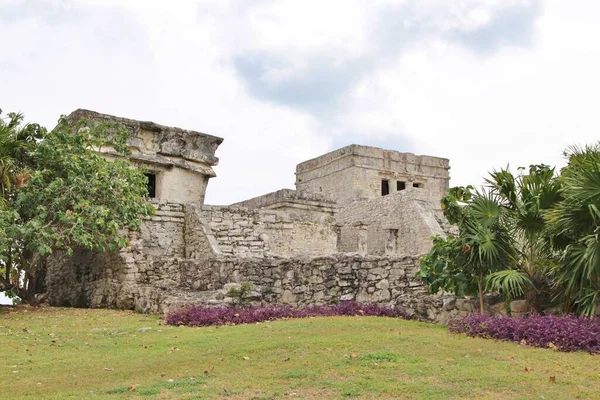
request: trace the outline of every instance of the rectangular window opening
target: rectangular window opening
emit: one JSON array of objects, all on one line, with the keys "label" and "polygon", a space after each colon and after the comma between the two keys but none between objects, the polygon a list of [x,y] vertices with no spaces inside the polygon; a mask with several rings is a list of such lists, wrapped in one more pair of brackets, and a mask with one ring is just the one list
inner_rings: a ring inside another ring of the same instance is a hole
[{"label": "rectangular window opening", "polygon": [[424,186],[424,184],[422,183],[413,183],[412,187],[413,186],[415,188],[423,188]]},{"label": "rectangular window opening", "polygon": [[397,181],[397,191],[400,191],[405,190],[406,186],[406,183],[402,181]]},{"label": "rectangular window opening", "polygon": [[389,193],[389,181],[387,180],[382,180],[381,183],[381,192],[382,196],[388,195]]},{"label": "rectangular window opening", "polygon": [[156,174],[150,173],[146,173],[145,175],[148,179],[147,190],[149,199],[150,198],[155,198],[156,196]]}]

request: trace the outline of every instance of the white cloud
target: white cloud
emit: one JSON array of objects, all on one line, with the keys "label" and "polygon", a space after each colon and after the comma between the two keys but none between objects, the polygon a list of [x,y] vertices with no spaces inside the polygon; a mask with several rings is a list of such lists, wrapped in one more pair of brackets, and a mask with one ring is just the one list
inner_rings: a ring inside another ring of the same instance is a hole
[{"label": "white cloud", "polygon": [[207,202],[225,204],[294,184],[294,164],[350,142],[372,144],[451,158],[453,184],[473,183],[493,167],[562,162],[560,153],[568,143],[596,141],[599,124],[595,117],[595,98],[600,89],[598,27],[594,18],[600,6],[591,0],[572,3],[550,0],[543,2],[507,0],[423,1],[193,1],[37,1],[11,0],[0,5],[0,37],[5,38],[0,56],[0,108],[24,111],[29,119],[51,127],[60,114],[83,108],[197,130],[226,138],[217,154],[221,159],[217,178],[210,181]]}]

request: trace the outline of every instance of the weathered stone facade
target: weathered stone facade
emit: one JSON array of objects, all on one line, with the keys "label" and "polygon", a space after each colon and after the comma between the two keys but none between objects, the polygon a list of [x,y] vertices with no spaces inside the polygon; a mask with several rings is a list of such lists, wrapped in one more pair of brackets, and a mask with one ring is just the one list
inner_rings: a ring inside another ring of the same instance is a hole
[{"label": "weathered stone facade", "polygon": [[[145,220],[140,232],[130,232],[132,246],[117,253],[97,254],[77,250],[72,258],[57,254],[48,262],[48,298],[52,304],[94,307],[116,307],[148,312],[161,312],[189,304],[225,304],[231,301],[227,296],[228,287],[246,281],[254,282],[252,301],[301,305],[336,303],[345,300],[401,305],[421,318],[442,322],[464,310],[464,304],[448,298],[428,295],[418,277],[418,258],[430,249],[430,236],[447,233],[451,227],[445,226],[437,203],[448,185],[448,160],[353,145],[297,165],[297,190],[285,189],[228,206],[203,205],[206,182],[214,175],[211,166],[216,164],[215,151],[222,139],[189,131],[78,110],[70,118],[104,118],[124,124],[134,133],[131,143],[133,161],[152,166],[162,186],[153,200],[157,213]],[[184,172],[194,174],[194,179],[179,180],[178,175]]]}]

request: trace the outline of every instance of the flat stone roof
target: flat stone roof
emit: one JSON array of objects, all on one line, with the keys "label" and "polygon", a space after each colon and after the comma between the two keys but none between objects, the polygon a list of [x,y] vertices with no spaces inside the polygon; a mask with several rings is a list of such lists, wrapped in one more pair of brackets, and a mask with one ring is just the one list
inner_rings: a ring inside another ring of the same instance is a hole
[{"label": "flat stone roof", "polygon": [[319,193],[312,193],[290,189],[283,189],[269,193],[240,202],[231,205],[252,208],[269,208],[277,205],[282,206],[293,204],[301,204],[318,208],[332,208],[336,207],[336,202]]},{"label": "flat stone roof", "polygon": [[[424,155],[417,155],[407,152],[401,152],[394,150],[389,150],[377,147],[352,144],[327,153],[315,158],[303,162],[297,165],[296,169],[296,173],[300,173],[307,172],[342,159],[348,157],[386,159],[393,161],[404,161],[410,164],[416,164],[427,165],[449,169],[449,159]],[[359,162],[355,166],[361,166]]]}]

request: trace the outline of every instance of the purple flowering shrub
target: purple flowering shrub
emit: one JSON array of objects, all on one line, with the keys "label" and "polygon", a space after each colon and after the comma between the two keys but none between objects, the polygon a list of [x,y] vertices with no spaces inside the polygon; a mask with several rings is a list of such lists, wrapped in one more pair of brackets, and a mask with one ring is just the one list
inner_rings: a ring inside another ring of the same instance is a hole
[{"label": "purple flowering shrub", "polygon": [[232,307],[218,307],[196,306],[182,309],[168,313],[165,319],[168,325],[202,326],[217,325],[227,325],[262,322],[290,318],[303,318],[321,316],[370,316],[393,317],[408,319],[412,317],[400,307],[386,307],[373,304],[361,304],[353,302],[343,302],[337,305],[327,306],[313,306],[298,308],[283,305],[253,306],[240,308]]},{"label": "purple flowering shrub", "polygon": [[538,315],[521,318],[514,318],[502,316],[492,316],[480,314],[474,314],[451,321],[449,325],[449,331],[453,333],[464,333],[472,337],[490,338],[500,340],[512,341],[536,347],[547,347],[566,352],[573,351],[585,351],[591,353],[600,353],[600,319],[579,318],[572,316]]}]

